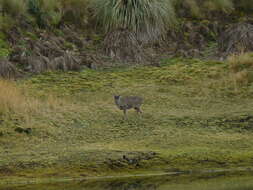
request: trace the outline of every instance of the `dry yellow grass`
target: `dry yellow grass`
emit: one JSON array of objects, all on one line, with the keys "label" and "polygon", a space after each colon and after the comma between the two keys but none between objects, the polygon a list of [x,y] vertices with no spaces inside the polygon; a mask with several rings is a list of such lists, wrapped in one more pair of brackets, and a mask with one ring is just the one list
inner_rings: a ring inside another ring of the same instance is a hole
[{"label": "dry yellow grass", "polygon": [[227,62],[228,60],[229,66],[231,71],[236,73],[237,72],[241,71],[243,69],[253,69],[253,53],[240,53],[239,55],[235,54],[234,54],[230,56],[229,55]]},{"label": "dry yellow grass", "polygon": [[[42,118],[46,119],[53,120],[58,117],[62,117],[62,113],[65,113],[72,110],[72,104],[62,99],[57,98],[51,94],[47,94],[44,98],[37,97],[33,97],[32,95],[27,93],[26,89],[30,87],[26,86],[19,87],[14,81],[4,80],[0,80],[0,112],[3,117],[9,116],[7,117],[13,118],[13,114],[14,115],[25,123],[26,126],[30,126],[33,125],[33,121],[37,118]],[[74,109],[78,109],[76,105]]]},{"label": "dry yellow grass", "polygon": [[34,99],[30,99],[28,100],[22,91],[18,88],[14,82],[5,80],[0,80],[0,110],[2,114],[10,113],[10,112],[26,114],[30,112],[33,112],[37,110],[38,106],[38,101],[37,101]]},{"label": "dry yellow grass", "polygon": [[236,89],[241,85],[247,85],[251,82],[253,81],[253,78],[251,73],[253,72],[253,53],[240,53],[239,55],[235,54],[232,55],[228,57],[227,61],[229,65],[229,70],[230,68],[231,75],[230,75],[233,82],[234,82],[235,88]]}]

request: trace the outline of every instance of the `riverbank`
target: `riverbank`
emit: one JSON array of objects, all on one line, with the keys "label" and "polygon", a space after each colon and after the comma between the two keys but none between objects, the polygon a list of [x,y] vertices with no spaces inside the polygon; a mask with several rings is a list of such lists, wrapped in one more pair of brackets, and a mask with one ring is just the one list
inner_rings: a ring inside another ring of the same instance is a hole
[{"label": "riverbank", "polygon": [[40,179],[36,178],[32,179],[22,178],[12,178],[7,179],[2,178],[0,182],[0,188],[12,188],[19,189],[42,188],[46,187],[48,189],[49,187],[53,189],[59,187],[66,186],[77,189],[83,187],[91,187],[108,184],[109,185],[119,187],[119,181],[122,186],[134,184],[138,181],[138,183],[143,182],[141,183],[147,184],[145,183],[156,185],[160,184],[165,184],[170,180],[170,185],[175,184],[179,185],[180,184],[199,183],[203,183],[209,182],[213,180],[218,181],[231,181],[235,180],[238,182],[239,179],[251,179],[252,173],[252,169],[248,168],[237,168],[235,169],[225,170],[221,169],[215,170],[205,170],[193,172],[187,172],[153,173],[151,171],[148,173],[128,175],[107,176],[93,177],[71,178],[48,178]]}]

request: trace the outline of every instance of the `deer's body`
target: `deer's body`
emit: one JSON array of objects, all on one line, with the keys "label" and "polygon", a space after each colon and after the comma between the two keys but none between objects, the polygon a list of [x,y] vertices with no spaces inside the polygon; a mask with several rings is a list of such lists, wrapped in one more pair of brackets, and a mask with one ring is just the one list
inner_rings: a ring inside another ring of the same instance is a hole
[{"label": "deer's body", "polygon": [[122,96],[118,95],[120,96],[114,96],[114,100],[117,107],[121,110],[123,110],[125,118],[126,116],[126,112],[127,110],[132,108],[136,110],[138,114],[139,113],[143,113],[142,112],[140,108],[140,106],[141,106],[143,102],[143,98],[136,96]]}]

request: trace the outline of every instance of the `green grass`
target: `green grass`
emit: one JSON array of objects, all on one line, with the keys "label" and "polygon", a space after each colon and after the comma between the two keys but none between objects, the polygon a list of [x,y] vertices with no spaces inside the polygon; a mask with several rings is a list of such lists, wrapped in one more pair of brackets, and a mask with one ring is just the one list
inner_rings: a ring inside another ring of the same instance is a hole
[{"label": "green grass", "polygon": [[[253,148],[252,111],[253,104],[252,97],[252,83],[235,91],[228,74],[228,67],[225,63],[215,62],[205,62],[198,60],[174,59],[170,60],[162,60],[162,67],[149,67],[143,66],[127,68],[117,68],[101,71],[85,70],[81,72],[55,73],[46,73],[18,82],[19,89],[26,89],[26,97],[32,97],[40,102],[39,109],[24,122],[23,115],[19,113],[3,118],[0,131],[4,134],[0,138],[0,151],[1,155],[0,164],[0,174],[5,175],[23,177],[63,177],[67,176],[77,177],[89,175],[102,175],[116,173],[135,173],[149,170],[160,171],[197,170],[207,168],[222,168],[245,167],[252,165]],[[143,114],[140,118],[132,110],[128,112],[128,120],[123,120],[123,113],[116,108],[113,99],[113,94],[124,94],[139,95],[144,97]],[[32,128],[32,133],[28,135],[14,132],[16,126]],[[129,163],[122,159],[123,155],[138,160],[138,164]],[[157,153],[149,159],[146,158],[152,152]],[[50,99],[48,94],[55,98]]]},{"label": "green grass", "polygon": [[7,43],[5,37],[0,31],[0,58],[3,58],[8,57],[11,52],[11,48],[9,46],[8,41]]}]

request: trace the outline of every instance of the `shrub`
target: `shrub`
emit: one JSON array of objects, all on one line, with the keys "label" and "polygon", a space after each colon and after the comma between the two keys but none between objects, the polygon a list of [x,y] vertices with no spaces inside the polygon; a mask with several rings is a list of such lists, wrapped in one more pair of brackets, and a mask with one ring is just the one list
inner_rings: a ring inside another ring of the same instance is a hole
[{"label": "shrub", "polygon": [[253,5],[252,0],[239,0],[241,1],[236,0],[235,3],[236,8],[238,8],[240,10],[248,12],[252,12],[253,10]]},{"label": "shrub", "polygon": [[0,32],[5,32],[5,33],[9,32],[9,31],[15,24],[15,19],[12,19],[14,18],[8,15],[1,16],[0,14],[0,30],[1,28]]},{"label": "shrub", "polygon": [[37,23],[41,28],[52,26],[50,25],[55,25],[55,26],[59,24],[61,20],[62,16],[60,3],[58,1],[52,0],[28,0],[27,4],[29,13],[36,17]]},{"label": "shrub", "polygon": [[61,3],[59,1],[53,0],[42,0],[42,6],[41,8],[44,13],[44,14],[46,18],[43,18],[47,20],[49,26],[50,25],[57,26],[60,22],[62,18]]},{"label": "shrub", "polygon": [[87,24],[88,20],[88,10],[89,0],[60,0],[62,6],[62,10],[63,18],[62,20],[63,22],[74,23],[74,24],[83,26],[83,25]]},{"label": "shrub", "polygon": [[187,16],[194,17],[198,18],[203,17],[210,15],[210,12],[217,12],[215,11],[223,12],[227,13],[233,10],[234,7],[233,2],[232,0],[173,0],[173,3],[177,10],[177,12],[183,11],[182,12],[185,14],[180,16]]},{"label": "shrub", "polygon": [[3,13],[6,13],[14,17],[18,17],[25,14],[26,12],[26,5],[25,0],[0,0],[0,6],[2,7],[3,11]]},{"label": "shrub", "polygon": [[176,9],[179,14],[182,10],[183,14],[183,15],[180,16],[188,16],[188,15],[190,16],[197,17],[197,18],[202,16],[202,14],[199,4],[198,6],[198,2],[195,0],[173,0],[173,3],[176,8]]},{"label": "shrub", "polygon": [[10,48],[8,44],[5,40],[0,37],[0,59],[3,58],[8,57],[10,53]]},{"label": "shrub", "polygon": [[204,8],[210,11],[216,11],[227,12],[231,12],[233,9],[234,8],[232,0],[206,0],[204,3]]}]

